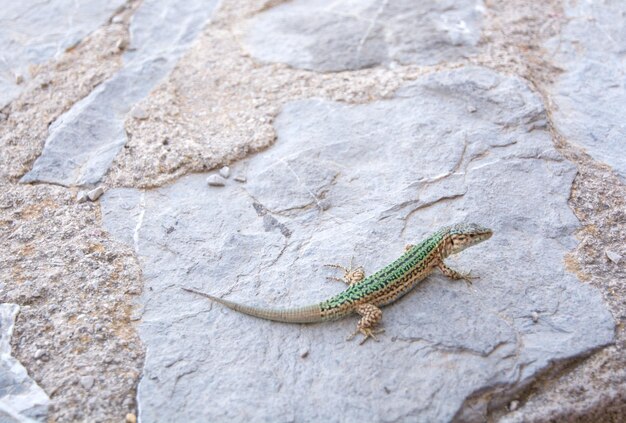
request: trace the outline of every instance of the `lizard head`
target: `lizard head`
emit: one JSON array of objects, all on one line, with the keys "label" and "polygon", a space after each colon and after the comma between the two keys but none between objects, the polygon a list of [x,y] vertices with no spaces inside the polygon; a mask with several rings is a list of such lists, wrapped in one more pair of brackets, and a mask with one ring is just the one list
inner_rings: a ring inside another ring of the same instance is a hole
[{"label": "lizard head", "polygon": [[473,223],[464,223],[447,227],[444,230],[449,241],[449,254],[455,254],[471,246],[479,243],[490,238],[493,234],[492,230]]}]

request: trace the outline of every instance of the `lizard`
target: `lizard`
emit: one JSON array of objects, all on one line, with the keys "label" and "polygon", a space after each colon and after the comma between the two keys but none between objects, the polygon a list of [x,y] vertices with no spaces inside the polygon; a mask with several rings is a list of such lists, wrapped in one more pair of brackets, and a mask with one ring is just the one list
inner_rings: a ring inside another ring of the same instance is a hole
[{"label": "lizard", "polygon": [[350,340],[360,333],[364,336],[361,345],[370,338],[377,341],[376,334],[381,333],[383,329],[375,330],[382,317],[381,307],[394,302],[409,292],[421,281],[438,269],[446,276],[454,280],[463,280],[470,284],[475,277],[469,273],[462,273],[448,267],[443,260],[450,255],[458,253],[468,247],[479,243],[491,237],[493,231],[473,223],[466,223],[443,227],[418,244],[405,246],[405,252],[396,260],[371,275],[366,277],[362,266],[352,267],[352,259],[349,267],[333,264],[327,266],[343,270],[343,278],[328,278],[340,280],[348,284],[347,289],[332,297],[317,304],[302,307],[279,309],[252,306],[237,303],[186,287],[181,289],[204,296],[227,307],[239,312],[259,318],[286,323],[315,323],[340,319],[355,313],[361,316],[355,332],[346,339]]}]

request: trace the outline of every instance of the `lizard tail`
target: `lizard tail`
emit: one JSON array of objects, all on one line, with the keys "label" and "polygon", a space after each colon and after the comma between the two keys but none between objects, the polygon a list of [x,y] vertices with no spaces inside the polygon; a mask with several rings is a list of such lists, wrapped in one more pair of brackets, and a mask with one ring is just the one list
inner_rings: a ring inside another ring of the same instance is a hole
[{"label": "lizard tail", "polygon": [[227,307],[241,313],[263,319],[287,323],[315,323],[323,321],[319,305],[315,305],[288,309],[276,309],[252,306],[245,305],[230,301],[217,297],[189,288],[182,287],[183,290],[206,297]]}]

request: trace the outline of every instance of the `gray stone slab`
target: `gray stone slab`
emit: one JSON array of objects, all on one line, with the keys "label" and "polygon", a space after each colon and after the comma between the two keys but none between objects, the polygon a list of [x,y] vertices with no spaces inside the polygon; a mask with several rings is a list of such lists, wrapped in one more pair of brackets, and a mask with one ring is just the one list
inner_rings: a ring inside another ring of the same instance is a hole
[{"label": "gray stone slab", "polygon": [[568,140],[581,146],[595,159],[611,166],[626,183],[626,63],[623,58],[626,53],[626,2],[619,0],[604,0],[597,2],[586,2],[580,1],[565,8],[567,22],[558,37],[549,41],[546,46],[555,63],[564,70],[550,90],[550,94],[555,104],[554,119],[557,128]]},{"label": "gray stone slab", "polygon": [[367,0],[363,1],[349,0],[297,0],[279,5],[264,12],[251,19],[246,25],[244,43],[253,56],[261,60],[271,62],[283,62],[295,67],[320,71],[337,71],[359,69],[382,64],[398,63],[428,65],[457,60],[475,54],[484,9],[481,0],[418,2],[407,0]]},{"label": "gray stone slab", "polygon": [[126,141],[124,126],[125,117],[136,103],[142,99],[169,73],[185,50],[204,26],[215,6],[216,1],[193,0],[188,2],[145,0],[135,13],[131,22],[131,46],[124,56],[124,65],[122,69],[80,101],[52,124],[42,154],[36,161],[32,170],[23,177],[21,182],[47,182],[65,185],[85,185],[97,183],[107,171],[115,156]]},{"label": "gray stone slab", "polygon": [[25,368],[11,354],[10,340],[12,335],[15,319],[19,311],[19,305],[5,303],[0,305],[0,421],[4,422],[27,423],[38,421],[46,421],[49,399],[45,392],[29,377]]},{"label": "gray stone slab", "polygon": [[3,2],[0,12],[0,110],[21,92],[21,87],[17,82],[19,78],[29,78],[28,66],[45,62],[64,52],[66,48],[73,46],[88,34],[104,23],[113,14],[115,10],[124,4],[124,0],[101,1],[93,0],[78,1],[72,0],[54,0],[45,2],[13,1]]},{"label": "gray stone slab", "polygon": [[[247,176],[245,185],[229,179],[222,188],[207,187],[204,175],[190,175],[170,186],[154,190],[114,189],[102,196],[103,224],[116,238],[136,248],[146,280],[138,314],[140,335],[147,348],[144,374],[138,389],[139,413],[144,421],[411,421],[483,421],[488,399],[466,403],[475,392],[492,392],[491,400],[498,402],[559,360],[587,353],[613,340],[614,322],[597,292],[564,270],[564,254],[576,244],[572,235],[579,224],[566,203],[576,169],[556,152],[546,129],[543,105],[523,81],[476,67],[431,74],[401,89],[393,99],[360,106],[313,99],[287,103],[274,123],[279,138],[271,148],[231,167],[234,174]],[[401,254],[406,243],[415,243],[439,227],[459,221],[475,221],[495,229],[494,238],[449,260],[451,265],[481,276],[472,288],[434,274],[401,301],[383,310],[384,333],[380,343],[345,342],[345,337],[354,330],[357,318],[315,325],[291,325],[269,322],[242,315],[181,290],[184,285],[246,303],[281,307],[316,303],[344,289],[341,284],[324,281],[334,273],[321,264],[348,261],[352,255],[370,274]]]}]

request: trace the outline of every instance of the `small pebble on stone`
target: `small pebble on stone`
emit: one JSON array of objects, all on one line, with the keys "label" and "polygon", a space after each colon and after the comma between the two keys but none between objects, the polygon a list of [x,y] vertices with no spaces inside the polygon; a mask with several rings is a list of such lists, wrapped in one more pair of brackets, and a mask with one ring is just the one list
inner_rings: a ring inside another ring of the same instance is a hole
[{"label": "small pebble on stone", "polygon": [[90,390],[93,387],[95,380],[93,376],[88,375],[88,376],[81,377],[80,382],[80,383],[86,390]]},{"label": "small pebble on stone", "polygon": [[82,203],[86,202],[88,198],[87,193],[86,191],[80,191],[77,195],[76,199],[77,203]]},{"label": "small pebble on stone", "polygon": [[92,190],[87,193],[87,197],[88,197],[90,201],[96,201],[104,192],[103,186],[102,188],[101,186]]},{"label": "small pebble on stone", "polygon": [[219,175],[215,174],[211,175],[207,178],[207,184],[210,186],[224,186],[225,184],[225,179]]},{"label": "small pebble on stone", "polygon": [[472,105],[468,105],[467,108],[467,110],[469,113],[473,113],[477,111],[477,108],[476,107]]},{"label": "small pebble on stone", "polygon": [[245,183],[247,180],[245,176],[244,176],[239,175],[234,177],[234,180],[241,183]]},{"label": "small pebble on stone", "polygon": [[514,411],[518,409],[519,405],[519,401],[515,400],[513,402],[512,400],[510,404],[509,405],[509,409],[510,411]]},{"label": "small pebble on stone", "polygon": [[230,168],[227,166],[223,166],[219,171],[219,173],[223,178],[228,179],[230,175]]},{"label": "small pebble on stone", "polygon": [[134,107],[131,113],[132,117],[138,120],[144,120],[148,118],[148,113],[142,108],[138,106]]},{"label": "small pebble on stone", "polygon": [[23,75],[19,74],[18,73],[15,77],[15,83],[19,85],[23,83],[24,82],[24,78]]},{"label": "small pebble on stone", "polygon": [[300,357],[302,358],[306,358],[308,356],[309,352],[308,350],[302,350],[300,353]]},{"label": "small pebble on stone", "polygon": [[136,423],[137,419],[134,413],[128,413],[125,418],[126,423]]},{"label": "small pebble on stone", "polygon": [[622,257],[621,255],[615,252],[608,250],[607,249],[605,253],[607,257],[607,258],[614,263],[617,264],[619,263]]},{"label": "small pebble on stone", "polygon": [[534,310],[531,314],[532,321],[535,323],[537,323],[539,319],[539,314],[535,311]]},{"label": "small pebble on stone", "polygon": [[112,23],[119,23],[123,22],[123,16],[119,15],[117,15],[112,18]]}]

